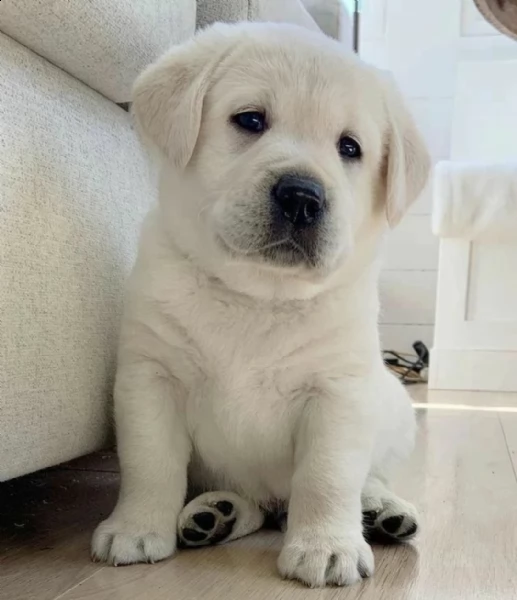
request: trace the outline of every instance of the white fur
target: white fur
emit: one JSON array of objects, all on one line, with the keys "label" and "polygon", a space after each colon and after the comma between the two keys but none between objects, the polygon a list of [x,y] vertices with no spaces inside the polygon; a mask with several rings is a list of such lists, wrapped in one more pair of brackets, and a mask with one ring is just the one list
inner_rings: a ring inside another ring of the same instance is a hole
[{"label": "white fur", "polygon": [[[361,496],[365,482],[385,478],[391,466],[411,449],[415,423],[407,393],[382,367],[377,328],[377,253],[387,217],[395,222],[424,185],[428,158],[405,108],[381,74],[349,55],[334,41],[289,25],[247,25],[213,27],[172,52],[143,74],[135,88],[135,113],[143,133],[160,152],[163,168],[159,205],[150,213],[143,231],[138,260],[131,278],[121,338],[115,397],[115,407],[122,480],[119,502],[112,516],[99,526],[93,541],[93,556],[115,564],[163,559],[174,552],[177,522],[186,498],[188,470],[191,485],[199,490],[232,491],[256,508],[280,500],[289,502],[288,528],[279,563],[280,573],[314,586],[352,583],[373,571],[373,555],[361,532]],[[260,259],[267,222],[268,186],[279,173],[299,168],[318,177],[327,188],[330,216],[316,266],[281,267]],[[259,139],[242,136],[228,121],[233,112],[258,105],[270,115],[271,129]],[[335,149],[341,133],[352,132],[361,142],[365,154],[358,164],[345,164]]]}]

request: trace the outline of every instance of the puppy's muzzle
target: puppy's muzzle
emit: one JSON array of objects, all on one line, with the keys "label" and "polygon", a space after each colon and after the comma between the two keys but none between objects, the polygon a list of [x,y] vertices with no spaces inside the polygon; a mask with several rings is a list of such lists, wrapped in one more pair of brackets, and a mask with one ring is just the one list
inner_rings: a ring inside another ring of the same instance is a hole
[{"label": "puppy's muzzle", "polygon": [[314,225],[321,219],[325,206],[325,191],[322,185],[313,178],[303,176],[288,174],[284,174],[278,181],[272,189],[272,199],[278,209],[276,212],[277,218],[285,220],[296,228],[303,228]]}]

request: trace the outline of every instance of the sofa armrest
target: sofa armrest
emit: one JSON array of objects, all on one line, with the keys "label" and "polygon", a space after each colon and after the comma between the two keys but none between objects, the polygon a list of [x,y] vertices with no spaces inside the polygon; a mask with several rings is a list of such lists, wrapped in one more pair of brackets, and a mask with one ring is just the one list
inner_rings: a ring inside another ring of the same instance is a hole
[{"label": "sofa armrest", "polygon": [[137,75],[172,44],[182,42],[195,32],[195,0],[140,0],[133,2],[126,0],[52,0],[7,0],[0,3],[0,31],[36,53],[113,101],[122,103],[130,99],[132,85]]}]

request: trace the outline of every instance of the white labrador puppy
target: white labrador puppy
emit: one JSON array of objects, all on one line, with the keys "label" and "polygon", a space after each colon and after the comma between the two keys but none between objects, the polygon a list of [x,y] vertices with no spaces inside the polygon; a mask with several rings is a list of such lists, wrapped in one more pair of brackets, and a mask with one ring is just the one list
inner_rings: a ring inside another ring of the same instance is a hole
[{"label": "white labrador puppy", "polygon": [[394,539],[410,539],[417,530],[415,509],[388,490],[387,481],[393,463],[411,450],[415,421],[407,393],[382,365],[378,336],[378,247],[387,222],[394,226],[422,189],[428,172],[428,157],[408,112],[386,77],[322,35],[284,24],[217,25],[167,54],[141,76],[135,86],[134,111],[141,130],[159,152],[162,166],[159,206],[148,216],[131,280],[120,345],[115,404],[122,482],[118,504],[111,517],[100,525],[93,538],[93,557],[115,564],[158,561],[174,554],[177,538],[187,546],[224,542],[260,529],[267,511],[288,503],[287,531],[278,565],[281,575],[315,586],[351,584],[374,572],[373,554],[363,535],[362,512],[366,514],[366,530]]}]

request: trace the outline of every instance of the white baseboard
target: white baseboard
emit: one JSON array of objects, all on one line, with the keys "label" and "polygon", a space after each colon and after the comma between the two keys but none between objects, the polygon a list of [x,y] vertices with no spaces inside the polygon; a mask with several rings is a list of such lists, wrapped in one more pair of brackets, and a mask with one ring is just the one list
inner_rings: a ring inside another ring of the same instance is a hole
[{"label": "white baseboard", "polygon": [[508,392],[517,392],[517,352],[506,351],[468,350],[453,350],[436,348],[431,351],[429,382],[429,389],[440,390],[462,390]]}]

